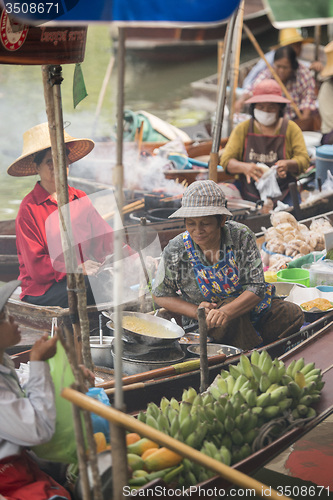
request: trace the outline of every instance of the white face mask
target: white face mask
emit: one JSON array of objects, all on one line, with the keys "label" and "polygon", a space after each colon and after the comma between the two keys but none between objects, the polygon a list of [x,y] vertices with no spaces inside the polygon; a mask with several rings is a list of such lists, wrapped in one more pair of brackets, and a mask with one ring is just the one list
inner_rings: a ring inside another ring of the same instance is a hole
[{"label": "white face mask", "polygon": [[269,126],[274,124],[277,120],[277,116],[275,112],[271,113],[260,110],[255,108],[254,111],[254,116],[257,121],[261,124],[265,126]]}]

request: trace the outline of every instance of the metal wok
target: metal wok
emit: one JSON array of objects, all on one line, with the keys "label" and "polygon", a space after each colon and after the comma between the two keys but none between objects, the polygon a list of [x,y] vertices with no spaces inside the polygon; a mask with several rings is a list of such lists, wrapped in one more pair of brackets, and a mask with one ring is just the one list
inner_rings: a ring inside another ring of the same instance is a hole
[{"label": "metal wok", "polygon": [[[183,328],[176,324],[163,318],[161,318],[148,314],[136,312],[131,312],[123,311],[123,318],[129,316],[129,317],[138,318],[147,322],[147,328],[151,325],[159,327],[159,332],[160,336],[146,335],[142,333],[137,333],[128,329],[123,328],[123,338],[128,342],[133,342],[148,345],[158,345],[163,346],[171,344],[185,335]],[[111,321],[107,322],[107,327],[113,331],[113,325],[115,314],[103,311],[103,315],[110,318]]]}]

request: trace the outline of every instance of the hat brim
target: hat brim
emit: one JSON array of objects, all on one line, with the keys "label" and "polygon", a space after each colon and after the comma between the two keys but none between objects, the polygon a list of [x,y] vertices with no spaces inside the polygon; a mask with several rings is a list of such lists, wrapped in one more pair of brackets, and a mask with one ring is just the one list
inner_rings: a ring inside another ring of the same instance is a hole
[{"label": "hat brim", "polygon": [[182,207],[169,216],[168,218],[177,218],[198,217],[216,215],[228,215],[232,216],[232,213],[225,207],[210,206],[212,207]]},{"label": "hat brim", "polygon": [[[9,175],[18,177],[25,176],[36,175],[36,170],[34,164],[34,160],[37,153],[41,151],[46,148],[41,149],[36,151],[32,154],[28,154],[20,156],[19,158],[8,167],[7,172]],[[65,139],[65,143],[69,150],[68,159],[70,164],[71,164],[81,159],[91,152],[95,145],[94,141],[90,139],[72,139]]]},{"label": "hat brim", "polygon": [[244,102],[247,104],[254,103],[261,103],[265,102],[270,103],[279,103],[283,104],[290,103],[290,100],[282,96],[267,94],[262,94],[254,96],[253,96]]},{"label": "hat brim", "polygon": [[17,287],[21,285],[21,281],[17,280],[15,280],[7,283],[0,288],[0,312],[2,311],[6,303]]},{"label": "hat brim", "polygon": [[292,41],[287,41],[280,44],[275,45],[270,47],[270,50],[276,50],[281,47],[282,47],[296,43],[300,43],[299,42],[303,44],[306,43],[312,43],[314,42],[314,38],[310,38],[310,37],[305,39],[301,37],[296,37],[292,39],[289,39]]}]

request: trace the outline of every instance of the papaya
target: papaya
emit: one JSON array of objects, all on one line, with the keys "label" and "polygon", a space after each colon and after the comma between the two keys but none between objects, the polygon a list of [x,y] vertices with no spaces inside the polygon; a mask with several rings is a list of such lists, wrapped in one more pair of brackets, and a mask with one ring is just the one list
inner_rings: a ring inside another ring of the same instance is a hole
[{"label": "papaya", "polygon": [[157,452],[151,454],[144,460],[145,466],[149,471],[157,471],[177,465],[182,461],[183,457],[165,447],[162,447],[155,451]]},{"label": "papaya", "polygon": [[126,436],[126,445],[134,444],[135,443],[141,439],[141,436],[139,434],[135,433],[127,433]]},{"label": "papaya", "polygon": [[139,455],[131,453],[127,453],[127,458],[128,466],[130,467],[132,471],[145,469],[144,468],[145,466],[145,463]]},{"label": "papaya", "polygon": [[150,455],[153,453],[155,453],[157,450],[157,448],[150,448],[146,450],[142,453],[141,458],[144,460]]},{"label": "papaya", "polygon": [[101,453],[101,452],[106,450],[107,448],[106,438],[103,432],[96,432],[98,433],[94,433],[94,439],[96,443],[96,449],[97,453]]},{"label": "papaya", "polygon": [[143,452],[151,448],[158,448],[159,446],[158,444],[154,442],[147,438],[141,438],[140,440],[134,443],[127,446],[127,453],[131,453],[142,456]]}]

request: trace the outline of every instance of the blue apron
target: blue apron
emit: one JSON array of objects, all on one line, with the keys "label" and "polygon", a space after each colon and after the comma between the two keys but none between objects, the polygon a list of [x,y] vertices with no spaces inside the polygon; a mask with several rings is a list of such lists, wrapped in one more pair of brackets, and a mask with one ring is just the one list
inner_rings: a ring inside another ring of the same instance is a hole
[{"label": "blue apron", "polygon": [[[183,232],[184,245],[190,262],[193,268],[196,280],[200,290],[206,301],[211,302],[216,302],[226,297],[230,296],[237,297],[244,291],[239,279],[239,271],[235,261],[233,250],[226,251],[225,259],[211,266],[206,266],[201,262],[188,231]],[[275,292],[275,286],[265,282],[265,297],[253,309],[250,314],[252,323],[255,324],[263,314],[267,312],[271,306],[271,300]]]}]

